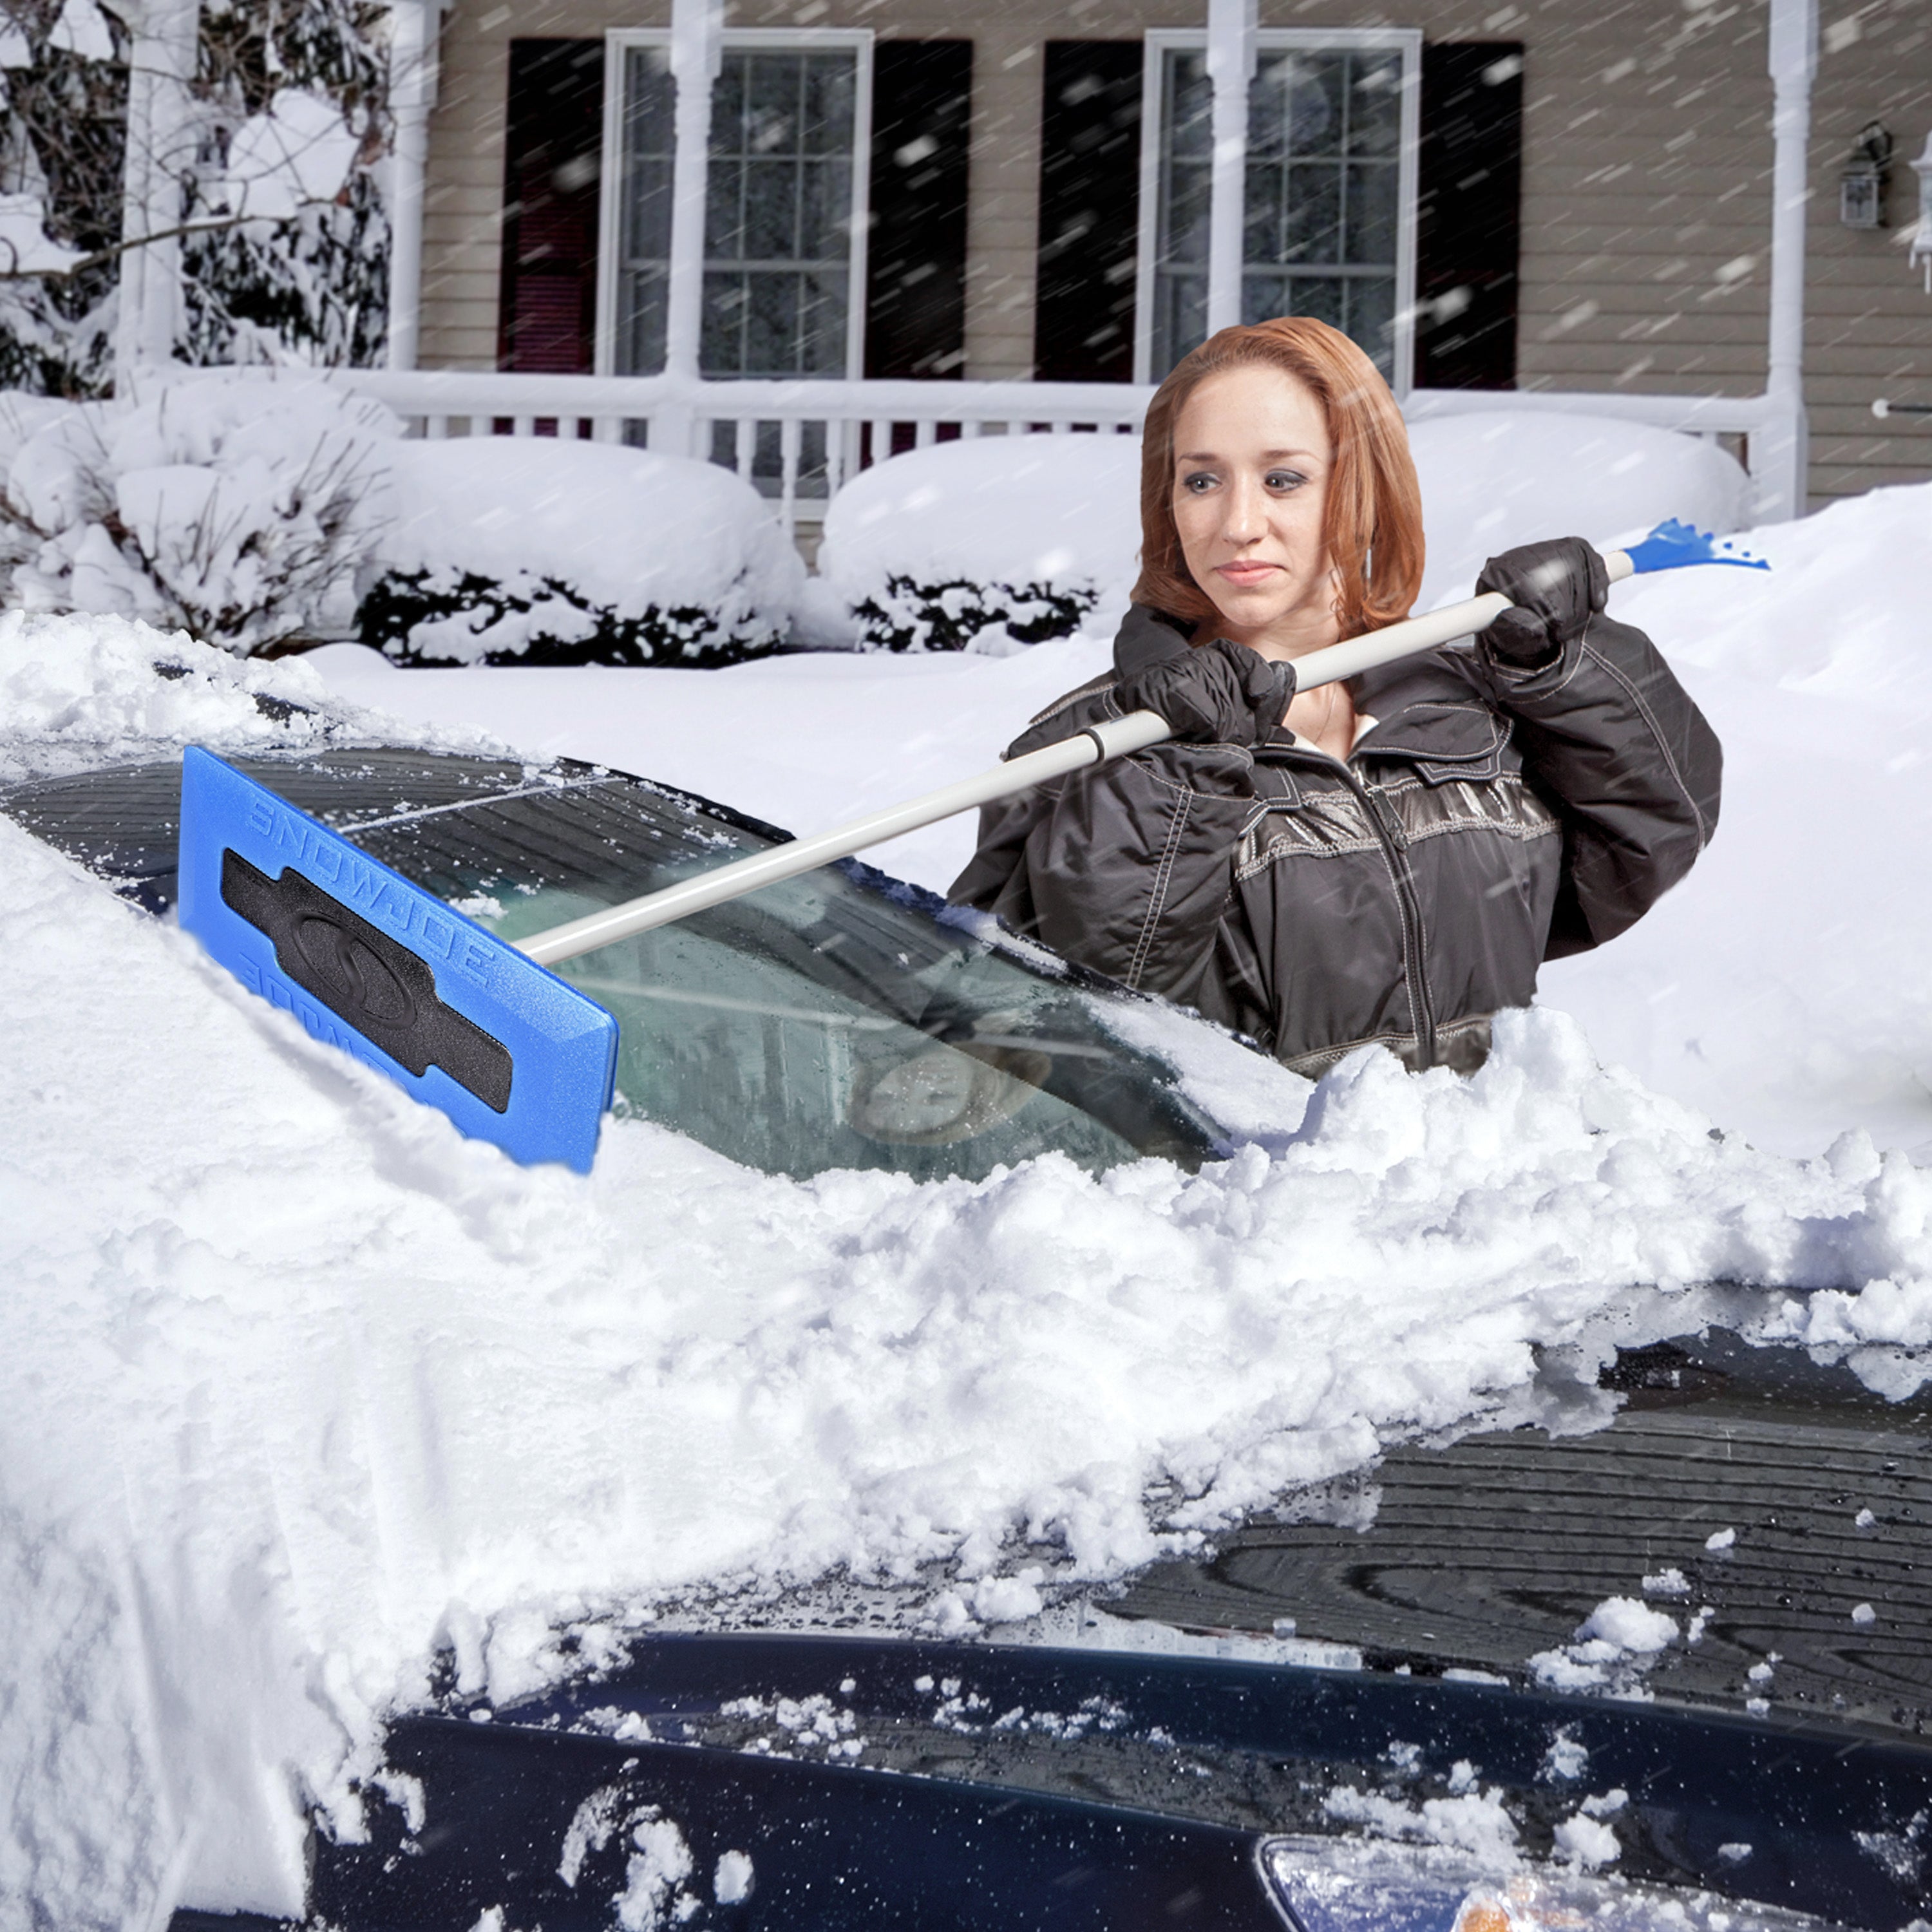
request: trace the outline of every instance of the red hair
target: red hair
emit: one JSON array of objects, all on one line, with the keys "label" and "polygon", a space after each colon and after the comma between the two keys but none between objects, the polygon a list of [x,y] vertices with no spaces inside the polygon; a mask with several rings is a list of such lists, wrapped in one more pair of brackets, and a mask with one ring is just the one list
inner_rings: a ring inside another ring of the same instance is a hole
[{"label": "red hair", "polygon": [[1198,622],[1214,620],[1220,613],[1186,568],[1173,511],[1177,418],[1199,382],[1226,370],[1256,364],[1274,367],[1304,385],[1323,406],[1334,454],[1324,497],[1324,544],[1337,586],[1334,608],[1344,638],[1386,626],[1407,615],[1420,589],[1425,553],[1420,491],[1402,418],[1387,384],[1361,348],[1338,330],[1311,317],[1282,317],[1220,331],[1183,359],[1156,391],[1145,416],[1142,468],[1142,564],[1132,600]]}]

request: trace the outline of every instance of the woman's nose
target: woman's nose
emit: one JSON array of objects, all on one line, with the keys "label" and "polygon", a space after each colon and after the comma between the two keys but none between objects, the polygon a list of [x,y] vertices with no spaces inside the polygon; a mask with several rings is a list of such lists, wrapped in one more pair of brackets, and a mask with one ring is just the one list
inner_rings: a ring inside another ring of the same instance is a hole
[{"label": "woman's nose", "polygon": [[1247,479],[1238,479],[1224,496],[1223,540],[1238,544],[1256,541],[1265,533],[1264,505],[1258,485]]}]

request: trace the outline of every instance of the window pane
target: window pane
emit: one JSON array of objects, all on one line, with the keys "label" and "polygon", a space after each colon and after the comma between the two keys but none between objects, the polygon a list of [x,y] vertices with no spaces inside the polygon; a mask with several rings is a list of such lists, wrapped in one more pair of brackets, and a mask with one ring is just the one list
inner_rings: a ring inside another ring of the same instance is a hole
[{"label": "window pane", "polygon": [[796,249],[799,259],[827,262],[844,260],[848,257],[852,209],[852,170],[849,158],[842,157],[808,160],[801,164]]},{"label": "window pane", "polygon": [[1352,56],[1352,82],[1348,92],[1348,153],[1356,157],[1377,156],[1394,159],[1399,153],[1400,140],[1401,62],[1393,55]]},{"label": "window pane", "polygon": [[799,223],[800,166],[794,158],[764,157],[746,160],[740,170],[743,184],[743,216],[741,231],[732,238],[714,235],[707,238],[707,250],[718,256],[735,256],[748,261],[776,262],[794,260],[799,257]]},{"label": "window pane", "polygon": [[1282,245],[1274,259],[1282,262],[1333,262],[1340,258],[1341,181],[1337,167],[1329,162],[1296,164],[1284,171],[1287,178],[1285,218],[1282,225]]},{"label": "window pane", "polygon": [[[1336,49],[1262,50],[1250,91],[1243,238],[1244,319],[1252,322],[1279,314],[1307,314],[1344,329],[1390,374],[1400,195],[1402,56]],[[1150,374],[1158,379],[1204,335],[1212,100],[1202,52],[1169,51],[1163,66]]]},{"label": "window pane", "polygon": [[[700,347],[700,368],[706,375],[842,375],[848,365],[848,281],[854,176],[856,56],[850,52],[728,47],[714,88],[707,168],[705,277]],[[650,373],[663,368],[675,103],[664,49],[632,50],[626,63],[626,154],[616,364],[622,372]]]},{"label": "window pane", "polygon": [[620,287],[615,359],[620,373],[653,373],[663,369],[665,354],[668,278],[662,264],[626,269]]},{"label": "window pane", "polygon": [[743,164],[732,158],[713,155],[708,159],[706,173],[706,249],[709,254],[728,259],[741,259],[745,254],[746,188]]},{"label": "window pane", "polygon": [[1258,153],[1268,158],[1335,154],[1342,140],[1342,99],[1346,56],[1298,52],[1259,61],[1250,96],[1250,160]]},{"label": "window pane", "polygon": [[742,367],[744,356],[744,337],[749,294],[747,278],[740,274],[706,272],[700,328],[700,364],[705,369]]},{"label": "window pane", "polygon": [[1346,332],[1344,302],[1345,282],[1336,278],[1295,277],[1287,283],[1289,313],[1311,317]]},{"label": "window pane", "polygon": [[1395,285],[1392,278],[1352,278],[1345,284],[1348,293],[1348,315],[1342,326],[1354,340],[1360,344],[1386,375],[1391,364]]},{"label": "window pane", "polygon": [[742,366],[742,373],[760,375],[791,370],[797,366],[799,278],[788,272],[765,272],[746,278],[749,292],[746,310],[745,345]]},{"label": "window pane", "polygon": [[664,352],[665,266],[668,254],[671,198],[674,92],[664,49],[631,48],[625,60],[624,164],[620,176],[619,260],[617,262],[614,364],[621,373],[654,373],[662,368]]},{"label": "window pane", "polygon": [[1398,172],[1393,162],[1349,165],[1346,171],[1347,196],[1346,244],[1342,259],[1364,266],[1393,263],[1396,254]]},{"label": "window pane", "polygon": [[1177,158],[1206,160],[1210,157],[1212,142],[1212,90],[1208,78],[1204,53],[1197,50],[1170,51],[1166,59],[1163,138],[1166,150]]},{"label": "window pane", "polygon": [[1250,269],[1244,272],[1243,322],[1250,325],[1277,316],[1297,313],[1291,293],[1291,278],[1286,274],[1259,272]]},{"label": "window pane", "polygon": [[849,158],[851,152],[856,79],[855,65],[848,56],[810,56],[804,64],[800,152],[808,154]]}]

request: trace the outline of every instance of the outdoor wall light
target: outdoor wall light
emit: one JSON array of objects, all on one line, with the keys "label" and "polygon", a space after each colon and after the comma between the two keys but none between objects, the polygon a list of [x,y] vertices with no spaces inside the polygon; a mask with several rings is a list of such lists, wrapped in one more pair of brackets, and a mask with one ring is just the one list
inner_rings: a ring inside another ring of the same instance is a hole
[{"label": "outdoor wall light", "polygon": [[1850,160],[1840,173],[1840,221],[1846,228],[1873,230],[1884,226],[1885,198],[1894,142],[1882,123],[1874,120],[1865,124],[1855,144]]}]

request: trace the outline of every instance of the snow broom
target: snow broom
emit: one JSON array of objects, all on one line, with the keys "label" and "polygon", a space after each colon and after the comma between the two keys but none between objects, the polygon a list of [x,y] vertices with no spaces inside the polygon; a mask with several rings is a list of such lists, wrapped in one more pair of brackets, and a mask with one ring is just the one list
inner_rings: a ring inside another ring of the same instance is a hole
[{"label": "snow broom", "polygon": [[[610,1013],[547,968],[1045,782],[1160,742],[1171,735],[1165,719],[1142,710],[827,832],[784,844],[513,944],[501,940],[211,753],[191,746],[183,754],[178,878],[179,922],[249,988],[299,1017],[309,1032],[387,1074],[470,1135],[490,1141],[526,1165],[554,1160],[587,1172],[613,1088],[619,1030]],[[1480,632],[1510,604],[1493,592],[1310,654],[1295,662],[1299,692]],[[1769,566],[1682,524],[1667,522],[1630,549],[1604,554],[1610,580],[1696,563]]]}]

